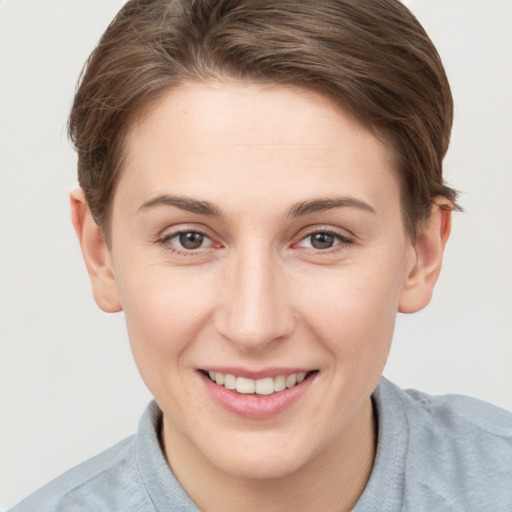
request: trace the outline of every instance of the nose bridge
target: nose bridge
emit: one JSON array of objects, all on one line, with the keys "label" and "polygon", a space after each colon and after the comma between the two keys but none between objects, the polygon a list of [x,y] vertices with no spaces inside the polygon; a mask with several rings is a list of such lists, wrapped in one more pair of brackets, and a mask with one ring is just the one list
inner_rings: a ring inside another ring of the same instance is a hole
[{"label": "nose bridge", "polygon": [[229,276],[226,283],[226,292],[221,311],[219,311],[219,329],[224,336],[244,350],[255,350],[265,346],[269,343],[283,338],[289,335],[293,327],[293,316],[283,282],[283,276],[276,257],[271,250],[261,248],[256,250],[248,248],[234,255],[230,265]]}]

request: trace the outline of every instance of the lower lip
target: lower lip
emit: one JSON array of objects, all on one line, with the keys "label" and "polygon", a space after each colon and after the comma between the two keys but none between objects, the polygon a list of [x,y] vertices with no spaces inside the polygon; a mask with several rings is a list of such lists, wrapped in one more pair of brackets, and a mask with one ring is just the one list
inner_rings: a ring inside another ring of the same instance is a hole
[{"label": "lower lip", "polygon": [[299,384],[291,388],[269,395],[243,394],[228,389],[211,381],[207,376],[199,372],[204,382],[207,391],[214,400],[225,409],[232,413],[245,418],[256,419],[266,419],[274,417],[290,408],[300,397],[304,395],[309,388],[317,373],[311,375]]}]

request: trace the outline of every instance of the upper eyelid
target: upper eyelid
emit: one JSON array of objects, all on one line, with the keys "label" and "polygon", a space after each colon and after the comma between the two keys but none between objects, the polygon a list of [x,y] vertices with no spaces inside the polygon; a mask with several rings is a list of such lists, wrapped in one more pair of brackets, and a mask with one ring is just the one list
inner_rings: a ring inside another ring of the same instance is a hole
[{"label": "upper eyelid", "polygon": [[171,240],[181,235],[191,233],[195,233],[200,235],[207,239],[212,240],[212,238],[208,235],[200,231],[194,230],[186,230],[184,231],[178,231],[170,234],[163,237],[165,239],[171,239]]},{"label": "upper eyelid", "polygon": [[313,235],[317,233],[326,233],[337,236],[344,240],[349,240],[353,241],[355,239],[355,235],[353,233],[346,229],[337,228],[324,226],[311,226],[305,228],[301,230],[296,237],[296,240],[300,241],[309,236]]},{"label": "upper eyelid", "polygon": [[215,238],[211,235],[211,230],[201,226],[193,225],[179,225],[175,227],[171,226],[166,226],[164,229],[160,230],[157,236],[158,239],[162,238],[166,238],[173,237],[180,234],[185,233],[191,232],[198,233],[211,239]]},{"label": "upper eyelid", "polygon": [[332,247],[322,250],[322,252],[328,251],[330,249],[334,249],[341,245],[345,245],[354,244],[353,240],[349,238],[334,232],[328,232],[325,231],[321,232],[313,232],[302,237],[298,241],[293,244],[298,245],[317,233],[325,233],[335,237],[339,240]]}]

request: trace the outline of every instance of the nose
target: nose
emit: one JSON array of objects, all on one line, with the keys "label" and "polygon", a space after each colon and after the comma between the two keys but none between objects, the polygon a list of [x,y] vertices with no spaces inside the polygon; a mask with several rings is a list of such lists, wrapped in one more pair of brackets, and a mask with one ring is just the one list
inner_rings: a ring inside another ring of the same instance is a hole
[{"label": "nose", "polygon": [[216,327],[219,333],[242,351],[257,351],[267,348],[273,344],[289,337],[295,328],[295,317],[288,291],[287,280],[276,258],[262,250],[258,252],[254,251],[246,251],[233,257],[226,269],[225,281],[222,285],[221,300],[216,312]]}]

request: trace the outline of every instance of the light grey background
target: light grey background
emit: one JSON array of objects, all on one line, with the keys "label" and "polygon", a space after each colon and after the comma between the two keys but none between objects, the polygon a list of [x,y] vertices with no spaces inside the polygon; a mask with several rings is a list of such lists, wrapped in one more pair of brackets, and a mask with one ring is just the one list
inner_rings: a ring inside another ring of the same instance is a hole
[{"label": "light grey background", "polygon": [[[75,83],[84,60],[123,1],[115,0],[0,0],[0,430],[0,509],[5,508],[71,466],[134,432],[140,415],[149,398],[131,358],[122,315],[105,315],[95,306],[68,214],[68,194],[75,184],[75,156],[66,140],[65,125]],[[417,387],[432,393],[454,392],[474,395],[512,410],[512,31],[512,4],[511,0],[408,0],[408,4],[431,35],[444,60],[456,100],[456,117],[452,144],[446,163],[448,181],[462,191],[461,201],[467,212],[455,215],[452,238],[448,246],[443,273],[432,304],[423,313],[399,317],[394,347],[385,374],[403,387]]]}]

